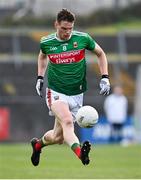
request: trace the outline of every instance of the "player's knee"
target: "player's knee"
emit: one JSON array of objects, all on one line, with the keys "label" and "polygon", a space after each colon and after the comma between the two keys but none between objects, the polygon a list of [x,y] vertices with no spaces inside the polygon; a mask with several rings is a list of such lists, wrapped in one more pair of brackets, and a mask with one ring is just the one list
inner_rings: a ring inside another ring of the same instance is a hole
[{"label": "player's knee", "polygon": [[73,126],[73,120],[70,118],[64,118],[62,125],[64,126],[71,127]]}]

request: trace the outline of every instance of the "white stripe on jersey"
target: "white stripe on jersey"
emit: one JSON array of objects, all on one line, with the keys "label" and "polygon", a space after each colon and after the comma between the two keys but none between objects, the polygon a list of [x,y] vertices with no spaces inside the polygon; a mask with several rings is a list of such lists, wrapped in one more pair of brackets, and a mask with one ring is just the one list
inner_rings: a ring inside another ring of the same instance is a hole
[{"label": "white stripe on jersey", "polygon": [[42,43],[55,39],[55,35],[53,34],[51,35],[50,35],[46,37],[42,37],[41,39],[41,43]]},{"label": "white stripe on jersey", "polygon": [[73,31],[72,35],[73,34],[74,35],[83,36],[87,36],[87,33],[77,31]]}]

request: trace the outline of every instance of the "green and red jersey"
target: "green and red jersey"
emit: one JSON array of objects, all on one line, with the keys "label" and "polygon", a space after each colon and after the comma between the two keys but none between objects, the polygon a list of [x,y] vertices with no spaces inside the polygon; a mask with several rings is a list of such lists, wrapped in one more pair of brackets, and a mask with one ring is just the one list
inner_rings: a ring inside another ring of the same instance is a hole
[{"label": "green and red jersey", "polygon": [[43,53],[47,55],[49,60],[48,65],[47,73],[48,83],[48,87],[54,90],[55,91],[68,95],[76,95],[85,92],[87,88],[86,75],[86,65],[85,54],[85,50],[94,50],[95,46],[95,41],[86,33],[79,32],[77,31],[73,31],[71,36],[69,40],[65,40],[65,41],[60,40],[56,37],[56,33],[50,35],[46,37],[41,38],[40,47]]}]

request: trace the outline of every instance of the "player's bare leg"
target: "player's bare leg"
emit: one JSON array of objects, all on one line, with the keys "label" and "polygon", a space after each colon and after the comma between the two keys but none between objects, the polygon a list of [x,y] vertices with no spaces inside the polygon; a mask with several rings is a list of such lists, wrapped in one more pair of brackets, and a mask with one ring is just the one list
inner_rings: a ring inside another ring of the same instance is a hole
[{"label": "player's bare leg", "polygon": [[82,147],[81,149],[80,143],[77,137],[74,132],[74,128],[73,119],[71,112],[70,112],[68,104],[62,101],[60,101],[58,100],[53,103],[51,108],[54,113],[59,120],[61,125],[62,125],[64,141],[69,145],[74,152],[81,160],[84,165],[90,164],[89,163],[89,158],[90,146],[91,146],[89,142],[87,141],[83,143]]},{"label": "player's bare leg", "polygon": [[31,144],[33,149],[33,152],[31,157],[31,161],[34,166],[37,166],[39,164],[40,158],[41,149],[45,146],[53,144],[62,144],[63,142],[63,133],[62,128],[60,124],[56,118],[55,122],[54,129],[47,132],[45,134],[41,139],[34,138],[31,140]]},{"label": "player's bare leg", "polygon": [[79,143],[79,141],[77,137],[74,132],[73,118],[70,111],[69,110],[68,104],[62,101],[55,101],[52,106],[51,108],[55,115],[59,120],[63,130],[63,134],[64,140],[68,145],[72,145],[74,142]]},{"label": "player's bare leg", "polygon": [[58,144],[62,144],[64,140],[63,137],[63,132],[62,127],[58,120],[57,119],[56,117],[55,122],[54,129],[49,131],[45,133],[41,140],[42,140],[43,145],[44,145],[48,146],[46,145]]}]

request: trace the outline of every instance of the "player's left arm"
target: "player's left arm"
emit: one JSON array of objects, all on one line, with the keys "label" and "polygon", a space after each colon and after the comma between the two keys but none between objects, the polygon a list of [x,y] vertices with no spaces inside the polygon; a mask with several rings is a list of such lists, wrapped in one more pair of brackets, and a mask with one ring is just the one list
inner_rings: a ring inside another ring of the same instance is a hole
[{"label": "player's left arm", "polygon": [[108,67],[107,58],[105,53],[101,47],[96,43],[95,45],[94,52],[97,56],[98,58],[98,64],[100,71],[101,75],[108,75]]},{"label": "player's left arm", "polygon": [[94,50],[93,50],[96,55],[97,55],[98,59],[98,64],[102,78],[101,77],[100,85],[101,91],[100,89],[100,94],[107,95],[109,94],[110,89],[110,85],[108,71],[108,63],[106,55],[102,48],[96,43],[95,46]]}]

